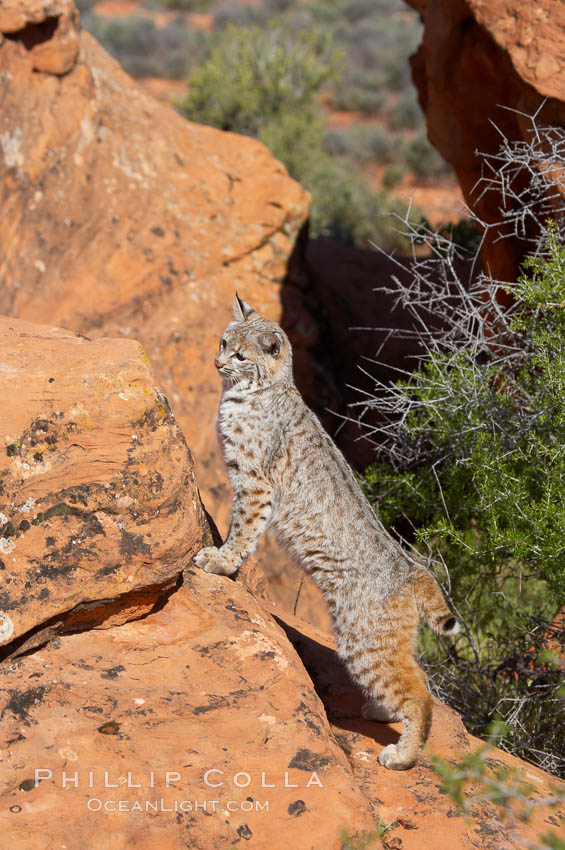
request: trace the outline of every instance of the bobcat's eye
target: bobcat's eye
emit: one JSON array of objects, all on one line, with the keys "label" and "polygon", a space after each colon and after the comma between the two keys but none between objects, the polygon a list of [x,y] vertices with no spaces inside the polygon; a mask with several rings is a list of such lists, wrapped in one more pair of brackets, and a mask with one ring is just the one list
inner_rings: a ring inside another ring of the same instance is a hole
[{"label": "bobcat's eye", "polygon": [[234,353],[235,358],[239,360],[239,361],[243,361],[247,359],[247,358],[238,351]]},{"label": "bobcat's eye", "polygon": [[220,351],[224,351],[226,347],[226,343],[225,339],[222,339],[221,338],[219,347]]}]

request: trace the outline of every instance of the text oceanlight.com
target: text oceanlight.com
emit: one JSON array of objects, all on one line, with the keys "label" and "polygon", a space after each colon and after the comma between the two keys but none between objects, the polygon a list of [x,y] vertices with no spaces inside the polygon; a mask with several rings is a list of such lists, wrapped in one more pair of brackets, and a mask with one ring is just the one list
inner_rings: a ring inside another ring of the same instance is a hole
[{"label": "text oceanlight.com", "polygon": [[142,812],[187,812],[196,813],[200,812],[208,814],[225,811],[232,812],[269,812],[270,800],[255,800],[251,798],[240,800],[179,800],[175,799],[169,800],[164,798],[140,800],[114,799],[103,800],[92,796],[87,802],[87,809],[92,812],[115,812],[119,813]]}]

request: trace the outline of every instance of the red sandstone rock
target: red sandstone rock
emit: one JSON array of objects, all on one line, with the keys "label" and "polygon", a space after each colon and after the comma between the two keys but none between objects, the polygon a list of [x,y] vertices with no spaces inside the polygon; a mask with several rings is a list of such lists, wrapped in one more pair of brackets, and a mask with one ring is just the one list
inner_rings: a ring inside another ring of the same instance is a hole
[{"label": "red sandstone rock", "polygon": [[[419,91],[420,102],[426,114],[429,139],[456,170],[467,202],[485,222],[498,222],[501,218],[499,207],[503,200],[492,191],[482,197],[474,189],[481,173],[476,151],[495,154],[501,142],[500,130],[510,140],[527,139],[532,124],[525,116],[538,114],[537,125],[565,125],[565,54],[563,50],[565,35],[565,5],[553,0],[540,0],[534,3],[512,0],[406,0],[420,13],[425,25],[422,45],[412,59],[413,77]],[[525,248],[515,240],[508,239],[497,242],[489,236],[482,257],[496,279],[514,280]]]},{"label": "red sandstone rock", "polygon": [[[197,571],[186,575],[186,586],[172,596],[162,610],[141,620],[102,631],[63,636],[58,643],[0,669],[2,740],[11,740],[9,747],[0,747],[0,816],[3,845],[18,850],[42,850],[65,845],[68,850],[115,850],[135,845],[140,850],[228,848],[240,843],[253,848],[339,850],[341,829],[347,825],[353,834],[372,827],[371,805],[355,781],[348,758],[332,736],[324,709],[301,662],[281,629],[238,582]],[[96,811],[97,806],[121,799],[130,811]],[[52,777],[32,788],[36,768],[52,771]],[[63,773],[77,775],[78,787],[62,787]],[[199,804],[199,809],[174,811],[175,803]],[[160,811],[145,811],[145,801],[162,806]]]},{"label": "red sandstone rock", "polygon": [[[427,756],[410,772],[385,771],[376,760],[382,746],[397,739],[399,727],[367,722],[358,717],[362,699],[337,660],[331,638],[294,619],[283,625],[302,659],[295,653],[284,632],[239,582],[189,569],[185,575],[185,586],[170,597],[163,609],[145,618],[108,629],[63,636],[54,644],[0,668],[2,739],[11,742],[0,750],[0,818],[4,843],[15,850],[46,850],[64,844],[68,850],[124,847],[208,850],[248,842],[252,849],[340,850],[344,829],[352,841],[361,833],[371,833],[378,818],[388,826],[384,847],[408,850],[449,847],[453,850],[509,850],[520,845],[492,805],[482,804],[467,821],[441,791]],[[429,750],[453,760],[481,744],[466,733],[455,713],[436,703]],[[492,760],[517,767],[542,797],[555,782],[538,770],[493,749]],[[531,840],[549,828],[548,811],[541,809],[530,826],[519,826],[517,837]],[[36,768],[45,779],[35,786]],[[561,814],[556,810],[551,815],[556,824]],[[381,847],[376,837],[367,847]]]},{"label": "red sandstone rock", "polygon": [[190,453],[166,400],[157,387],[143,348],[136,341],[123,339],[92,341],[67,331],[0,317],[0,395],[7,401],[0,408],[0,654],[26,650],[60,632],[126,621],[148,612],[176,583],[183,568],[210,533],[200,505]]}]

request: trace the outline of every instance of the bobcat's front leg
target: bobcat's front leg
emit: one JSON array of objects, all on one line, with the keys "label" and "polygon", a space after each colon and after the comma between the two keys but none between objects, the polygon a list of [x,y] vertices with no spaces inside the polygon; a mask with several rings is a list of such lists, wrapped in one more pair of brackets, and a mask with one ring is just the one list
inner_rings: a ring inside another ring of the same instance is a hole
[{"label": "bobcat's front leg", "polygon": [[272,512],[272,491],[266,482],[259,482],[255,479],[251,485],[247,482],[235,491],[232,509],[232,518],[228,536],[221,548],[209,547],[201,549],[195,557],[196,564],[207,572],[225,575],[234,574],[248,555],[253,551],[260,536],[265,529]]}]

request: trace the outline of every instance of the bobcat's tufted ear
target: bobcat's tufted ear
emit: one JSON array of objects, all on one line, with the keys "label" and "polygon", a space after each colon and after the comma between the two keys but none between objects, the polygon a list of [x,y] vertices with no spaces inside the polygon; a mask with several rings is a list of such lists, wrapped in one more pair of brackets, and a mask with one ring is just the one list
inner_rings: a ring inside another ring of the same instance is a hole
[{"label": "bobcat's tufted ear", "polygon": [[278,357],[282,348],[283,340],[281,336],[275,332],[267,332],[260,335],[258,340],[261,348],[264,352],[274,357]]},{"label": "bobcat's tufted ear", "polygon": [[233,304],[233,311],[235,320],[239,322],[244,321],[250,317],[255,311],[248,304],[241,300],[236,292]]}]

